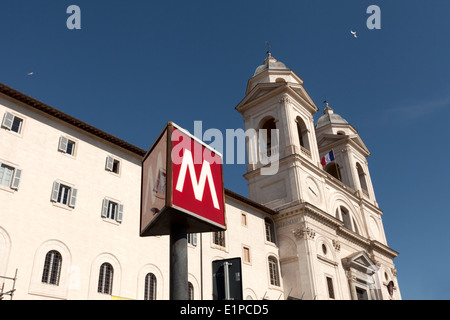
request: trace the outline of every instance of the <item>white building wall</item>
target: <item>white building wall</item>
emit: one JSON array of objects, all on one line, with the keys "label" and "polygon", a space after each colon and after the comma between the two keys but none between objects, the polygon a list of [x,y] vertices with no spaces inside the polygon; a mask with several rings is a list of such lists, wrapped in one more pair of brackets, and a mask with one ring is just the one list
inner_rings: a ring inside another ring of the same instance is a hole
[{"label": "white building wall", "polygon": [[[24,119],[20,135],[3,128],[0,129],[0,162],[22,169],[22,176],[18,190],[0,186],[0,275],[11,277],[18,270],[14,299],[111,299],[111,295],[97,293],[99,270],[102,263],[107,262],[113,266],[114,272],[112,295],[133,299],[143,299],[145,275],[150,272],[157,277],[157,299],[169,299],[169,236],[139,238],[141,157],[73,126],[4,96],[0,96],[0,119],[7,110]],[[194,285],[194,299],[212,299],[212,261],[218,259],[242,257],[243,246],[250,248],[251,263],[242,263],[242,270],[244,298],[263,299],[283,299],[283,287],[270,285],[267,258],[272,255],[279,261],[277,244],[265,242],[264,212],[231,197],[226,196],[227,221],[226,246],[221,248],[214,244],[210,233],[199,234],[197,245],[188,245],[189,281]],[[58,286],[42,283],[42,275],[45,256],[50,250],[57,250],[62,256],[62,269]],[[55,179],[78,190],[76,205],[72,208],[51,201],[52,186]],[[123,219],[121,223],[101,216],[104,197],[124,205]],[[61,134],[76,142],[75,154],[71,156],[58,151],[58,142]],[[106,156],[111,156],[120,161],[120,172],[116,174],[105,170]],[[247,215],[247,226],[242,226],[241,219],[242,212]],[[8,279],[5,283],[5,292],[12,284]]]}]

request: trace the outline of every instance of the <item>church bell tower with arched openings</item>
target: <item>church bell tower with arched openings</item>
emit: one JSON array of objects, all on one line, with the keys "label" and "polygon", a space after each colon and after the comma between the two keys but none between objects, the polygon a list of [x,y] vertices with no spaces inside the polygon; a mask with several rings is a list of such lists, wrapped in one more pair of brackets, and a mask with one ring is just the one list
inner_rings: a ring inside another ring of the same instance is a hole
[{"label": "church bell tower with arched openings", "polygon": [[[303,86],[303,80],[283,63],[275,59],[269,52],[263,64],[257,68],[252,78],[248,81],[245,98],[237,105],[236,109],[244,117],[245,130],[254,129],[258,132],[265,129],[268,136],[266,141],[260,141],[259,156],[265,151],[272,156],[276,153],[278,162],[276,174],[265,175],[260,173],[264,164],[252,163],[248,164],[246,177],[249,187],[249,198],[272,208],[294,204],[302,201],[301,176],[301,167],[320,166],[315,133],[313,115],[319,110]],[[278,140],[271,136],[272,128],[278,131]]]},{"label": "church bell tower with arched openings", "polygon": [[[275,242],[279,250],[280,264],[285,298],[306,299],[378,300],[401,299],[394,259],[399,254],[388,246],[382,220],[383,212],[379,209],[368,168],[367,157],[371,154],[355,128],[339,115],[328,104],[315,125],[313,115],[319,110],[303,86],[303,80],[283,63],[277,60],[269,53],[267,57],[248,82],[245,96],[235,109],[243,116],[246,131],[265,132],[269,135],[259,135],[258,158],[271,161],[248,162],[245,177],[248,183],[249,198],[276,211],[276,215],[272,216]],[[247,150],[250,157],[255,146],[248,142]],[[276,168],[268,174],[263,170],[269,167]]]}]

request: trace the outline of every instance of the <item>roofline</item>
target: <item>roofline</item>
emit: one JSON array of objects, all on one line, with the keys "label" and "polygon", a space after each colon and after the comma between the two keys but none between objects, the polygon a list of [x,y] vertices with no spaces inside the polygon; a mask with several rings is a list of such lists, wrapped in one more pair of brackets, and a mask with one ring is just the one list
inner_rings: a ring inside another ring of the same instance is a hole
[{"label": "roofline", "polygon": [[32,108],[43,112],[82,130],[92,134],[116,145],[137,155],[142,156],[146,155],[146,151],[134,145],[106,132],[61,111],[53,107],[35,99],[10,87],[0,83],[0,93],[25,104]]},{"label": "roofline", "polygon": [[277,212],[267,207],[247,198],[230,190],[225,188],[225,195],[240,201],[244,203],[271,215],[273,215],[277,214]]}]

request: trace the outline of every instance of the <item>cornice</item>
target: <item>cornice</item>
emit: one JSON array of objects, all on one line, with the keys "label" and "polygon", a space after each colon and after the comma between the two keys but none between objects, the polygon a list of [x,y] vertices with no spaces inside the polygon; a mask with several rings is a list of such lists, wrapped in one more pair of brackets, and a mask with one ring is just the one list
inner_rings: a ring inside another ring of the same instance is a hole
[{"label": "cornice", "polygon": [[[344,226],[343,222],[322,210],[307,202],[303,202],[294,206],[279,211],[275,221],[281,228],[291,224],[289,223],[284,225],[283,220],[295,217],[297,215],[304,216],[300,220],[296,221],[302,225],[298,228],[295,228],[292,232],[297,239],[309,239],[313,240],[315,236],[315,230],[307,226],[304,217],[308,217],[313,219],[335,230],[337,235],[341,238],[344,238],[349,241],[368,251],[374,251],[387,257],[392,259],[398,256],[398,252],[383,244],[376,240],[371,240],[350,230]],[[342,242],[337,239],[333,240],[333,245],[337,250],[341,248]]]}]

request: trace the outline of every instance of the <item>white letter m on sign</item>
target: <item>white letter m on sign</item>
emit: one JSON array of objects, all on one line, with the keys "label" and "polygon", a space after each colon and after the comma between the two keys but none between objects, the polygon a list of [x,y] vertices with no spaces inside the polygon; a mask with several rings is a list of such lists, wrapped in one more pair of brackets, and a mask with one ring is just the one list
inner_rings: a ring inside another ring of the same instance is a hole
[{"label": "white letter m on sign", "polygon": [[200,201],[202,201],[206,180],[208,180],[208,182],[213,202],[213,204],[216,209],[220,209],[216,191],[214,185],[214,183],[210,165],[210,163],[205,160],[203,160],[200,177],[198,183],[197,180],[191,151],[185,149],[178,179],[176,186],[176,191],[182,192],[183,189],[187,171],[189,168],[191,182],[193,187],[195,198]]}]

